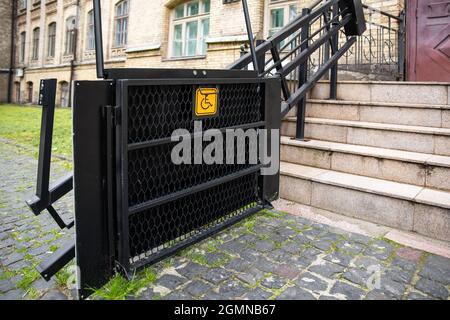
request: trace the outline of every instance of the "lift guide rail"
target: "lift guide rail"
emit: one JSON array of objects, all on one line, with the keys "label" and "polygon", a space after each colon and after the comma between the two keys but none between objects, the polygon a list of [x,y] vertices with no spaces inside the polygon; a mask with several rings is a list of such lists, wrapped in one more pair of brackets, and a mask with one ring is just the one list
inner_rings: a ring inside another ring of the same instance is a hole
[{"label": "lift guide rail", "polygon": [[[279,186],[279,170],[270,175],[261,174],[266,162],[259,152],[256,163],[250,160],[250,153],[255,151],[248,139],[231,145],[223,144],[220,151],[224,154],[234,150],[234,160],[223,164],[196,162],[198,149],[187,153],[188,163],[175,164],[171,157],[174,146],[179,142],[171,140],[174,130],[184,129],[184,138],[197,138],[210,129],[223,133],[230,129],[256,129],[260,138],[264,128],[268,131],[264,146],[272,157],[279,159],[279,148],[271,151],[271,131],[279,131],[282,117],[297,104],[300,120],[304,117],[305,94],[324,75],[335,67],[338,60],[354,42],[354,36],[364,32],[365,26],[360,0],[330,0],[316,1],[298,17],[266,41],[258,40],[259,45],[255,47],[246,0],[242,1],[251,52],[243,56],[226,70],[148,69],[104,69],[100,0],[93,0],[96,53],[97,81],[74,81],[72,85],[73,131],[73,173],[50,186],[49,182],[56,85],[56,79],[41,80],[40,96],[42,120],[36,195],[26,203],[36,215],[46,209],[60,228],[75,228],[75,239],[59,250],[37,268],[47,280],[74,258],[77,266],[78,292],[80,299],[87,299],[94,289],[103,286],[117,271],[131,278],[137,269],[156,262],[214,234],[263,209],[272,207],[270,203],[278,198]],[[74,195],[75,221],[65,221],[52,206],[73,188]],[[328,44],[332,50],[328,62],[310,76],[305,65],[318,48]],[[348,42],[339,48],[335,40],[338,32],[345,32]],[[321,30],[311,33],[311,27],[319,18],[325,21]],[[237,161],[237,149],[242,147],[245,152],[244,161]],[[210,142],[201,141],[202,151]],[[299,71],[299,76],[292,76],[292,70]],[[298,122],[298,132],[302,131],[302,123]],[[251,63],[254,71],[246,70]]]}]

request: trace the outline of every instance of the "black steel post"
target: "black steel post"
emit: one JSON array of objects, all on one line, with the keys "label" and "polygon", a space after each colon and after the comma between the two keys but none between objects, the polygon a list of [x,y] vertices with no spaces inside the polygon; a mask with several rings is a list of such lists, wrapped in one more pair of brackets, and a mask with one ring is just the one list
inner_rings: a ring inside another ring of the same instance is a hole
[{"label": "black steel post", "polygon": [[[305,118],[306,100],[306,96],[299,101],[297,108],[297,114],[296,137],[297,140],[304,140],[305,136]],[[299,77],[298,88],[300,88],[307,82],[308,74],[308,60],[304,61],[299,67]],[[307,50],[309,45],[309,25],[307,25],[302,28],[301,33],[301,51]],[[302,11],[302,15],[305,16],[307,15],[312,11],[308,8],[304,8]]]},{"label": "black steel post", "polygon": [[41,199],[42,202],[49,202],[49,186],[52,142],[54,119],[56,90],[57,79],[48,79],[46,80],[41,80],[40,85],[40,89],[39,102],[42,106],[40,141],[38,165],[36,196]]},{"label": "black steel post", "polygon": [[[330,74],[330,99],[332,100],[336,100],[337,98],[337,89],[338,67],[338,63],[336,62],[331,69]],[[332,37],[332,51],[334,55],[337,51],[339,38],[339,33],[336,33],[336,35]],[[337,18],[339,14],[339,6],[334,4],[333,9],[333,18]],[[340,23],[333,21],[332,26],[338,25]]]},{"label": "black steel post", "polygon": [[404,80],[406,79],[405,68],[406,58],[405,60],[406,42],[405,35],[406,35],[405,31],[406,27],[406,21],[405,10],[400,13],[399,19],[400,17],[398,32],[398,71],[400,78],[399,80]]},{"label": "black steel post", "polygon": [[258,75],[260,74],[259,69],[260,71],[258,64],[258,59],[256,53],[254,42],[253,34],[252,30],[250,17],[248,7],[247,0],[242,0],[243,7],[246,25],[247,32],[249,40],[249,44],[252,57],[253,66],[255,71],[257,71]]},{"label": "black steel post", "polygon": [[102,28],[101,11],[101,7],[100,0],[93,0],[94,16],[95,45],[96,57],[96,62],[97,78],[105,78],[104,65],[103,45]]}]

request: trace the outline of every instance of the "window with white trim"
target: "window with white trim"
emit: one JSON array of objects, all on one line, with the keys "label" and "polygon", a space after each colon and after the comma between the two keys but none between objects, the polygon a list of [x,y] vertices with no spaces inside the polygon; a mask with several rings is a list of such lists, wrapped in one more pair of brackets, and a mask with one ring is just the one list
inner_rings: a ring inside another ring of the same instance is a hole
[{"label": "window with white trim", "polygon": [[94,26],[94,17],[93,10],[92,10],[87,13],[86,33],[86,50],[93,50],[95,49],[95,45]]},{"label": "window with white trim", "polygon": [[297,1],[273,0],[269,0],[268,11],[268,35],[269,37],[273,35],[281,29],[291,21],[297,17],[298,13]]},{"label": "window with white trim", "polygon": [[171,37],[170,41],[171,45],[171,58],[206,55],[206,39],[209,35],[210,19],[210,10],[211,0],[197,0],[195,1],[190,1],[179,5],[173,9],[171,21]]},{"label": "window with white trim", "polygon": [[129,9],[129,0],[124,0],[116,4],[115,8],[114,37],[114,47],[124,47],[127,43],[128,19]]}]

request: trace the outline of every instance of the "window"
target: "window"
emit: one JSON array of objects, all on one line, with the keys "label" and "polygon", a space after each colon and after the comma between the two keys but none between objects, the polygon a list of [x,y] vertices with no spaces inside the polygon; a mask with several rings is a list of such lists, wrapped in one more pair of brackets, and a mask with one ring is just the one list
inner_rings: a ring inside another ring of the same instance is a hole
[{"label": "window", "polygon": [[269,31],[268,33],[269,37],[273,35],[283,27],[289,22],[293,20],[297,15],[297,5],[291,1],[289,2],[283,2],[275,0],[271,0],[269,6]]},{"label": "window", "polygon": [[92,10],[88,12],[87,19],[87,25],[86,46],[86,50],[93,50],[95,49],[95,45],[94,26],[94,19],[93,10]]},{"label": "window", "polygon": [[[270,37],[272,36],[286,25],[297,17],[297,8],[296,1],[288,1],[274,0],[270,0],[269,7],[269,23],[268,36]],[[282,48],[286,40],[279,44]],[[292,38],[288,38],[287,41],[288,41]]]},{"label": "window", "polygon": [[26,34],[27,33],[23,32],[21,33],[20,34],[20,39],[19,56],[19,62],[22,63],[25,61],[25,56],[26,38]]},{"label": "window", "polygon": [[34,60],[38,60],[39,56],[39,50],[40,32],[40,28],[35,28],[33,31],[32,51],[32,59]]},{"label": "window", "polygon": [[48,58],[52,58],[55,56],[55,52],[56,34],[56,23],[52,22],[54,23],[49,24],[48,29],[48,37],[47,52],[47,56]]},{"label": "window", "polygon": [[66,21],[65,43],[65,55],[73,55],[75,51],[76,37],[76,18],[74,17],[69,17]]},{"label": "window", "polygon": [[210,0],[198,0],[181,4],[174,8],[173,13],[171,30],[172,28],[172,44],[171,57],[177,57],[202,55],[206,55],[206,39],[209,34],[210,21],[209,17],[210,9]]},{"label": "window", "polygon": [[114,47],[124,47],[127,43],[128,18],[129,8],[129,0],[124,0],[115,5],[115,20],[114,43]]}]

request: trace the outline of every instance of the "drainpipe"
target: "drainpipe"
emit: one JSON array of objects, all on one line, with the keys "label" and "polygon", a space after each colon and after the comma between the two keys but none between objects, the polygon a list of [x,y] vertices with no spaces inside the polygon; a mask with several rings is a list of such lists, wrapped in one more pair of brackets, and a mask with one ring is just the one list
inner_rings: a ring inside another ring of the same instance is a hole
[{"label": "drainpipe", "polygon": [[8,83],[7,102],[10,103],[12,102],[12,98],[13,78],[13,72],[15,65],[15,48],[16,18],[16,5],[17,1],[13,0],[12,1],[11,22],[11,38],[10,59],[10,66],[9,70]]},{"label": "drainpipe", "polygon": [[78,28],[80,21],[79,23],[80,4],[80,0],[77,0],[76,5],[76,24],[74,32],[75,32],[74,40],[73,57],[70,63],[70,71],[69,90],[68,105],[71,106],[72,94],[72,83],[74,78],[75,68],[75,63],[77,59],[78,41]]}]

